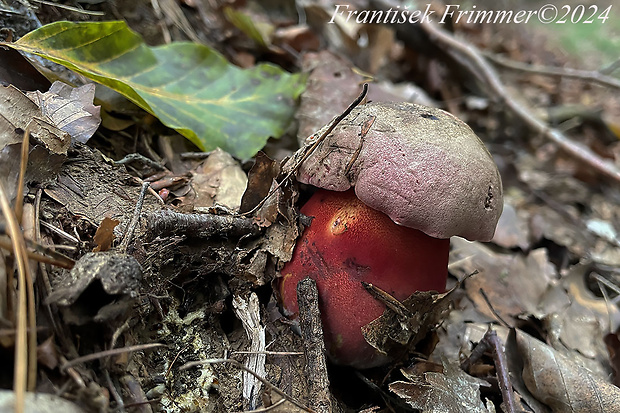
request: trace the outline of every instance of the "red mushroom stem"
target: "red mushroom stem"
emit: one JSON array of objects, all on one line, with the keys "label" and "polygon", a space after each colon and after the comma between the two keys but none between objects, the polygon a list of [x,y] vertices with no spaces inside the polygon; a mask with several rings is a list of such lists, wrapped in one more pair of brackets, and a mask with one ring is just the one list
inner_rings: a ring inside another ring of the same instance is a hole
[{"label": "red mushroom stem", "polygon": [[360,328],[382,315],[385,307],[365,290],[361,282],[373,284],[401,301],[417,291],[445,291],[450,240],[433,238],[418,230],[397,225],[386,215],[365,205],[355,195],[353,190],[342,192],[318,190],[300,211],[304,214],[313,217],[312,223],[304,232],[297,244],[291,261],[282,268],[279,289],[282,307],[286,315],[296,319],[298,310],[295,286],[303,278],[310,277],[317,282],[327,352],[333,362],[360,368],[369,368],[383,364],[390,360],[368,344],[362,335]]}]

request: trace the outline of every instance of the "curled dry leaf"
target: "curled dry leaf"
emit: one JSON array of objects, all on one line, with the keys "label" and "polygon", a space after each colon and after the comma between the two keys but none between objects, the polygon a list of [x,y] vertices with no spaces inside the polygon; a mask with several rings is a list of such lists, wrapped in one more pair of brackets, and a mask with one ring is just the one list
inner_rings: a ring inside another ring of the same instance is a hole
[{"label": "curled dry leaf", "polygon": [[528,390],[538,399],[550,407],[554,413],[569,413],[580,412],[603,413],[613,413],[620,412],[620,389],[614,385],[592,375],[590,371],[545,344],[521,331],[516,331],[516,349],[522,361],[522,378]]},{"label": "curled dry leaf", "polygon": [[66,157],[70,142],[69,134],[44,121],[40,109],[20,91],[11,85],[7,87],[0,87],[0,176],[7,180],[5,186],[9,192],[8,196],[10,200],[15,196],[14,191],[17,185],[21,155],[21,144],[24,132],[30,124],[31,139],[36,143],[31,149],[25,179],[26,183],[34,181],[44,185],[55,179]]},{"label": "curled dry leaf", "polygon": [[30,92],[27,95],[32,101],[38,105],[44,118],[51,124],[60,129],[70,134],[72,138],[82,143],[86,143],[95,132],[101,123],[100,106],[94,106],[93,101],[95,94],[95,84],[88,84],[75,88],[61,82],[55,81],[50,88],[48,92],[42,93],[40,91]]},{"label": "curled dry leaf", "polygon": [[544,316],[539,309],[539,305],[546,291],[557,277],[554,266],[549,262],[546,249],[540,249],[532,251],[526,256],[521,255],[496,253],[488,247],[478,242],[470,242],[456,237],[451,240],[454,251],[451,257],[452,263],[450,267],[452,271],[460,270],[459,273],[468,274],[478,269],[481,273],[468,279],[465,284],[468,295],[480,311],[492,318],[494,316],[484,298],[479,291],[483,289],[495,311],[505,319],[516,318],[522,314],[532,314],[539,317]]}]

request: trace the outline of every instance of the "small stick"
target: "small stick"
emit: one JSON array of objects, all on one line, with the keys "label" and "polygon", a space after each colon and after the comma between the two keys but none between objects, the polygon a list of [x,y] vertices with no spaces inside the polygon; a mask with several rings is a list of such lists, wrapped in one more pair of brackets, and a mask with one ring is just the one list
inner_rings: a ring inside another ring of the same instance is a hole
[{"label": "small stick", "polygon": [[188,214],[180,213],[168,210],[162,210],[148,214],[145,220],[147,224],[146,234],[148,239],[153,239],[159,236],[166,236],[183,235],[193,238],[207,238],[218,235],[223,236],[243,236],[248,235],[255,236],[260,234],[262,230],[255,222],[253,218],[236,215],[192,214]]},{"label": "small stick", "polygon": [[510,379],[507,361],[503,346],[495,331],[489,328],[482,340],[477,345],[472,352],[469,358],[464,361],[461,365],[462,369],[467,371],[477,360],[479,360],[486,351],[492,350],[494,363],[496,370],[499,385],[503,400],[505,405],[506,413],[517,413],[514,400],[511,381]]},{"label": "small stick", "polygon": [[142,183],[142,185],[138,200],[137,200],[135,208],[134,213],[130,222],[127,227],[125,234],[120,246],[120,252],[126,253],[128,247],[130,242],[133,237],[133,234],[138,223],[142,209],[146,192],[150,185],[148,182]]},{"label": "small stick", "polygon": [[384,304],[388,308],[401,317],[407,317],[410,312],[402,303],[388,293],[378,287],[374,286],[373,284],[362,281],[362,286],[377,300]]},{"label": "small stick", "polygon": [[551,76],[558,77],[562,77],[578,79],[598,84],[604,86],[616,88],[620,89],[620,80],[595,70],[591,71],[571,68],[536,65],[528,64],[506,58],[492,53],[482,52],[483,55],[497,64],[510,69],[526,72]]},{"label": "small stick", "polygon": [[23,135],[21,151],[21,159],[19,172],[18,185],[15,199],[14,212],[17,220],[21,225],[22,220],[24,196],[25,176],[26,173],[29,155],[29,147],[30,127],[31,123],[29,123]]},{"label": "small stick", "polygon": [[616,181],[620,181],[620,169],[611,162],[603,159],[588,147],[580,143],[574,142],[557,129],[550,128],[546,123],[541,120],[527,107],[514,98],[502,82],[495,70],[485,59],[477,48],[460,40],[439,27],[436,23],[424,22],[420,26],[428,35],[433,42],[447,48],[449,52],[455,53],[467,61],[466,67],[473,73],[488,87],[490,92],[499,102],[503,104],[534,133],[538,133],[556,144],[565,152],[583,162]]},{"label": "small stick", "polygon": [[78,357],[71,360],[67,361],[60,366],[60,370],[64,372],[69,368],[75,365],[80,363],[87,362],[125,353],[136,351],[142,351],[151,349],[155,348],[166,347],[166,345],[159,343],[149,343],[147,344],[142,344],[107,350]]},{"label": "small stick", "polygon": [[329,387],[330,386],[326,363],[324,339],[322,325],[318,303],[318,292],[315,281],[310,278],[306,278],[297,283],[297,297],[299,308],[299,318],[306,360],[305,370],[309,387],[310,401],[310,408],[314,410],[318,413],[331,413],[331,405]]},{"label": "small stick", "polygon": [[262,377],[238,361],[231,359],[224,358],[222,359],[206,359],[197,361],[189,362],[181,366],[178,370],[185,370],[197,366],[205,364],[230,363],[239,369],[247,372],[255,376],[258,380],[262,382],[265,387],[268,388],[300,409],[305,412],[312,413],[318,413],[311,409],[305,406],[299,401],[291,396],[288,395],[276,386],[271,383],[263,377]]},{"label": "small stick", "polygon": [[141,162],[145,165],[154,169],[158,171],[162,171],[167,169],[159,163],[148,158],[140,154],[136,153],[132,153],[127,155],[118,161],[114,161],[115,166],[126,164],[135,161]]},{"label": "small stick", "polygon": [[[316,140],[309,148],[302,147],[299,151],[305,151],[301,157],[288,173],[267,195],[263,200],[256,205],[253,209],[240,215],[250,215],[260,209],[271,196],[279,190],[282,185],[286,182],[301,165],[314,151],[343,119],[356,107],[365,100],[368,92],[368,84],[364,82],[362,91],[360,94],[349,106],[344,112],[332,120],[329,126]],[[294,155],[291,159],[295,159]]]}]

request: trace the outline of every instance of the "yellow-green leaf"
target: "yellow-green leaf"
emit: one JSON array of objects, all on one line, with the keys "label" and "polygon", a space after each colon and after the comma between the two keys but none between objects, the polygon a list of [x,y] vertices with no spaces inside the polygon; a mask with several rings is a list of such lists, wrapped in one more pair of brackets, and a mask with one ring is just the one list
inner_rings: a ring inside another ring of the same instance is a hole
[{"label": "yellow-green leaf", "polygon": [[14,43],[4,44],[19,50],[33,53],[63,65],[119,92],[158,118],[167,126],[175,129],[205,151],[219,147],[242,159],[248,159],[263,147],[268,138],[281,136],[293,114],[295,100],[304,88],[300,75],[292,75],[273,65],[262,64],[250,69],[241,69],[228,63],[222,55],[203,45],[186,42],[180,42],[154,47],[147,46],[139,35],[129,29],[124,21],[79,23],[57,22],[44,26],[26,35]]}]

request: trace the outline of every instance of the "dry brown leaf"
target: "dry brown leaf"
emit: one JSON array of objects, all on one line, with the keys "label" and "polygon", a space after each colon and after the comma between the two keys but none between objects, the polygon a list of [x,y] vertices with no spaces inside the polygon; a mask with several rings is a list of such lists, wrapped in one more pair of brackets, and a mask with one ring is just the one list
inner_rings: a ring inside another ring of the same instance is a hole
[{"label": "dry brown leaf", "polygon": [[460,270],[461,274],[467,274],[479,269],[480,273],[465,282],[467,292],[469,297],[477,306],[480,311],[492,318],[495,317],[479,290],[484,290],[495,311],[507,319],[515,318],[523,314],[528,315],[545,316],[540,312],[539,304],[549,286],[554,282],[557,277],[555,269],[548,259],[546,249],[540,249],[532,251],[526,256],[519,254],[502,254],[492,251],[489,247],[477,242],[471,242],[455,237],[451,240],[454,250],[451,254],[450,271]]},{"label": "dry brown leaf", "polygon": [[518,247],[526,251],[530,246],[529,239],[529,234],[527,222],[521,214],[522,211],[517,212],[515,208],[505,200],[503,210],[496,228],[495,234],[492,241],[494,243],[505,248],[511,248]]},{"label": "dry brown leaf", "polygon": [[6,179],[5,184],[9,199],[13,199],[17,185],[21,155],[21,144],[25,130],[30,126],[31,137],[36,144],[31,150],[29,154],[28,166],[25,178],[26,183],[35,181],[43,185],[55,180],[64,160],[71,141],[69,134],[45,122],[42,118],[40,109],[21,92],[13,86],[0,87],[0,177]]},{"label": "dry brown leaf", "polygon": [[101,123],[100,106],[94,106],[93,101],[95,94],[95,84],[88,84],[75,88],[61,82],[57,81],[53,83],[48,92],[42,93],[38,91],[28,93],[27,96],[35,103],[39,106],[42,115],[49,123],[62,130],[70,134],[73,139],[83,143],[87,142],[97,129]]},{"label": "dry brown leaf", "polygon": [[336,116],[340,115],[360,93],[360,86],[364,78],[352,70],[352,63],[343,58],[328,51],[323,51],[319,53],[308,53],[304,58],[303,66],[305,71],[310,72],[306,89],[302,94],[300,100],[300,106],[295,117],[299,120],[298,140],[301,146],[306,139],[332,120]]},{"label": "dry brown leaf", "polygon": [[537,399],[550,407],[554,413],[572,413],[576,412],[605,413],[613,413],[620,412],[620,389],[612,384],[595,377],[590,371],[575,362],[547,345],[521,331],[516,331],[516,346],[523,364],[522,377],[527,388]]},{"label": "dry brown leaf", "polygon": [[424,373],[423,377],[408,377],[412,382],[398,381],[390,384],[389,389],[403,399],[412,407],[421,410],[425,413],[442,413],[446,412],[457,413],[484,413],[495,412],[494,406],[491,402],[483,403],[480,394],[479,386],[490,386],[487,382],[470,376],[461,370],[459,366],[448,362],[444,360],[443,364],[444,368],[444,373],[430,372]]},{"label": "dry brown leaf", "polygon": [[[259,152],[256,157],[255,163],[249,172],[248,177],[248,184],[241,201],[240,213],[245,213],[251,211],[261,203],[270,193],[277,183],[275,180],[279,172],[279,167],[277,163],[262,152]],[[278,200],[282,191],[279,189],[277,194],[273,194],[256,213],[258,224],[262,226],[268,226],[275,221],[278,215]]]},{"label": "dry brown leaf", "polygon": [[54,369],[60,364],[59,359],[59,355],[56,348],[54,341],[54,337],[51,336],[43,342],[37,346],[37,362],[42,365],[43,365],[49,369]]},{"label": "dry brown leaf", "polygon": [[240,207],[242,197],[247,185],[247,177],[236,160],[228,153],[218,148],[212,152],[210,156],[195,169],[192,185],[196,192],[196,199],[193,201],[196,206],[205,207],[216,205],[224,206],[232,210],[236,210]]},{"label": "dry brown leaf", "polygon": [[105,217],[97,229],[94,236],[94,240],[97,245],[94,249],[93,252],[105,251],[109,250],[115,237],[114,234],[114,229],[121,221],[106,217]]}]

